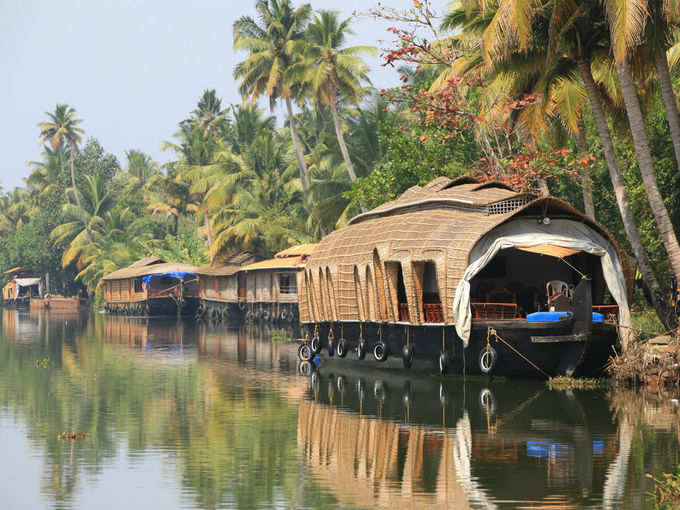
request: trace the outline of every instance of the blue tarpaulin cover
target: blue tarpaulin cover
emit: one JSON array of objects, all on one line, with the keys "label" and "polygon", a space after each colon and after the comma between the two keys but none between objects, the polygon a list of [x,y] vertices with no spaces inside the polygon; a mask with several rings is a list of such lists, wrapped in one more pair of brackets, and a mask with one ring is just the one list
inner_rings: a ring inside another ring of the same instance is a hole
[{"label": "blue tarpaulin cover", "polygon": [[191,276],[195,276],[195,274],[186,272],[169,272],[167,273],[161,273],[149,275],[142,276],[140,279],[148,286],[150,282],[151,278],[156,277],[168,276],[174,278],[181,279],[188,275]]},{"label": "blue tarpaulin cover", "polygon": [[[526,320],[528,322],[550,322],[557,321],[572,314],[569,312],[563,312],[538,312],[532,313],[527,315]],[[602,313],[592,312],[592,322],[604,322],[604,317]]]}]

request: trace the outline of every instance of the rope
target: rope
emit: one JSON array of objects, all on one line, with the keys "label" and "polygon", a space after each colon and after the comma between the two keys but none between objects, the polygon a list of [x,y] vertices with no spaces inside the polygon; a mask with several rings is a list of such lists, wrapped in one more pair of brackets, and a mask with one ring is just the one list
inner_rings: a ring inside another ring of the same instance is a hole
[{"label": "rope", "polygon": [[591,278],[583,273],[578,269],[563,258],[559,256],[559,259],[569,266],[569,267],[575,271],[580,275],[582,279],[587,280],[591,280]]},{"label": "rope", "polygon": [[329,332],[328,337],[329,341],[333,340],[335,338],[333,326],[333,323],[331,323]]},{"label": "rope", "polygon": [[406,338],[406,345],[409,346],[410,342],[410,328],[407,326],[405,326]]},{"label": "rope", "polygon": [[493,334],[497,340],[499,340],[511,349],[512,351],[538,371],[548,379],[551,377],[543,370],[521,353],[514,347],[497,334],[496,330],[489,327],[487,335],[487,352],[490,347],[490,336]]},{"label": "rope", "polygon": [[442,352],[446,352],[445,341],[445,329],[446,328],[442,327]]}]

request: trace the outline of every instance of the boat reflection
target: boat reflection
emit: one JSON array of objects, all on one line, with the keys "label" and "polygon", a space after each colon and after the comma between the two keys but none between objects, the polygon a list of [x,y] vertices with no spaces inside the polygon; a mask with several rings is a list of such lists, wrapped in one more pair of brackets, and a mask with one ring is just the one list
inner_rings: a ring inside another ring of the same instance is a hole
[{"label": "boat reflection", "polygon": [[603,490],[611,485],[618,487],[614,479],[622,472],[625,480],[626,465],[615,466],[629,455],[618,447],[616,424],[612,422],[604,393],[552,392],[534,382],[493,383],[487,382],[441,381],[435,378],[403,378],[387,373],[336,373],[312,373],[306,400],[299,405],[298,444],[312,471],[343,501],[353,506],[384,508],[495,508],[525,506],[533,508],[578,508],[591,505],[613,507],[621,498],[621,492]]}]

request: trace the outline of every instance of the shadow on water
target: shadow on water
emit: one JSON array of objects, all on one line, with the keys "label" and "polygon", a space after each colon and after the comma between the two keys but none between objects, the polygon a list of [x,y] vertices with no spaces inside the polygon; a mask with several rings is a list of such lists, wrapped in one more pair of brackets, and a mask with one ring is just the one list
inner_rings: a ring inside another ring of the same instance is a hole
[{"label": "shadow on water", "polygon": [[[83,313],[64,315],[3,310],[0,343],[0,427],[15,429],[25,436],[30,454],[41,459],[37,474],[16,480],[17,490],[35,490],[45,508],[82,507],[85,501],[107,501],[123,489],[129,496],[125,506],[138,509],[161,501],[173,508],[520,508],[645,508],[650,487],[645,474],[673,471],[680,461],[678,445],[680,430],[676,403],[667,395],[652,395],[630,390],[556,392],[534,381],[441,378],[398,371],[363,371],[356,365],[321,367],[307,378],[297,375],[296,345],[285,340],[299,337],[299,331],[265,326],[231,326],[186,320],[129,318]],[[0,476],[11,476],[19,459],[1,460]],[[82,432],[85,439],[72,441],[59,438],[62,432]],[[127,476],[144,482],[106,489]]]}]

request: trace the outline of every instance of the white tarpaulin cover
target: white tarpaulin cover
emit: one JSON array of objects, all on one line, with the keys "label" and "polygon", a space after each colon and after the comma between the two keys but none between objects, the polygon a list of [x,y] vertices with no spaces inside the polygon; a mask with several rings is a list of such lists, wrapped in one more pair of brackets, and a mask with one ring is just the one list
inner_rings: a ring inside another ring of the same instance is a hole
[{"label": "white tarpaulin cover", "polygon": [[[502,249],[548,245],[572,249],[600,257],[605,282],[612,296],[619,307],[619,325],[631,327],[631,319],[623,271],[614,246],[590,227],[577,221],[562,219],[554,219],[549,225],[540,224],[534,219],[516,219],[489,232],[476,244],[470,254],[470,262],[457,288],[453,303],[453,309],[456,332],[467,347],[470,335],[472,317],[470,305],[470,282],[496,255]],[[624,329],[621,334],[628,335],[630,330]]]},{"label": "white tarpaulin cover", "polygon": [[41,280],[39,277],[34,277],[30,278],[15,278],[16,285],[15,294],[16,299],[19,295],[20,288],[24,287],[28,287],[38,285],[40,294],[40,290]]}]

